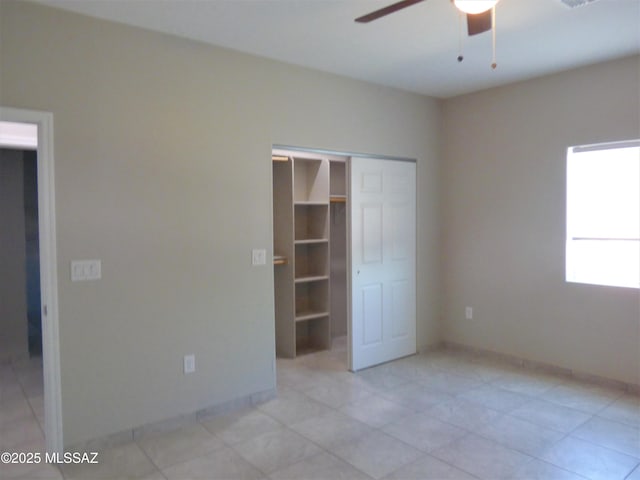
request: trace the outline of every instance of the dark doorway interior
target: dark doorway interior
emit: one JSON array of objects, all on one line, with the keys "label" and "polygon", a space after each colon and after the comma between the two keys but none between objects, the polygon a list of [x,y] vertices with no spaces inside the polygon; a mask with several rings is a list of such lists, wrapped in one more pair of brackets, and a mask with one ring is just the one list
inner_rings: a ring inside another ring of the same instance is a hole
[{"label": "dark doorway interior", "polygon": [[5,166],[4,173],[7,190],[3,196],[3,208],[6,214],[2,218],[18,218],[23,215],[23,220],[16,220],[2,227],[13,229],[2,236],[3,260],[8,270],[3,272],[2,287],[2,296],[7,296],[6,300],[16,307],[10,307],[12,321],[4,317],[3,322],[15,322],[3,326],[4,333],[3,344],[9,352],[20,356],[26,353],[27,343],[29,356],[42,356],[41,298],[40,287],[38,191],[37,186],[37,151],[8,148],[0,148],[0,161]]},{"label": "dark doorway interior", "polygon": [[37,176],[37,152],[25,150],[23,159],[24,165],[24,193],[25,227],[27,294],[28,340],[30,356],[40,356],[42,352],[41,300],[40,283],[39,232]]}]

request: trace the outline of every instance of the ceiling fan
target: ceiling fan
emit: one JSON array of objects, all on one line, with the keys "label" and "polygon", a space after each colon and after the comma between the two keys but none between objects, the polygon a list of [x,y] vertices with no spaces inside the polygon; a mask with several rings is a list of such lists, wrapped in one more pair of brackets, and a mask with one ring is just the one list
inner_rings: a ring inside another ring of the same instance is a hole
[{"label": "ceiling fan", "polygon": [[[491,13],[492,9],[498,2],[498,0],[451,0],[460,11],[466,14],[467,18],[468,33],[470,36],[485,32],[492,28],[492,17]],[[368,23],[395,12],[422,2],[426,0],[402,0],[362,16],[354,20],[359,23]]]},{"label": "ceiling fan", "polygon": [[[493,29],[495,22],[495,7],[499,0],[450,0],[459,10],[466,15],[468,36],[473,36]],[[426,0],[402,0],[362,16],[354,20],[359,23],[368,23],[403,9],[422,2]],[[497,65],[495,61],[495,28],[494,31],[494,60],[491,66],[494,70]],[[460,63],[463,59],[462,53],[457,57]]]}]

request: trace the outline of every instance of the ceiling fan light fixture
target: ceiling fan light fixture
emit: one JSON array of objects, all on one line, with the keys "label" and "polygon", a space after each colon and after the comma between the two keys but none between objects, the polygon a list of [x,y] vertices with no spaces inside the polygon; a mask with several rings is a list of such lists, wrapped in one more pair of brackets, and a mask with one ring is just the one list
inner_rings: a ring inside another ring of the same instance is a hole
[{"label": "ceiling fan light fixture", "polygon": [[491,9],[497,4],[499,0],[454,0],[454,5],[462,12],[468,14],[477,14],[485,12]]}]

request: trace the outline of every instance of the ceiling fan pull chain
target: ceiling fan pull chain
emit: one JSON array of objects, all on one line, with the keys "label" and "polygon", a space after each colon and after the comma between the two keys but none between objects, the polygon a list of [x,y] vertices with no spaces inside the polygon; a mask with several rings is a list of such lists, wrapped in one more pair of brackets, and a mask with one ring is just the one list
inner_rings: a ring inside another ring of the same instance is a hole
[{"label": "ceiling fan pull chain", "polygon": [[463,20],[464,16],[460,11],[458,16],[459,18],[459,54],[457,58],[458,62],[462,62],[464,60],[463,49],[464,29]]},{"label": "ceiling fan pull chain", "polygon": [[495,5],[492,9],[492,51],[493,57],[491,67],[494,71],[497,67],[496,54],[496,8]]}]

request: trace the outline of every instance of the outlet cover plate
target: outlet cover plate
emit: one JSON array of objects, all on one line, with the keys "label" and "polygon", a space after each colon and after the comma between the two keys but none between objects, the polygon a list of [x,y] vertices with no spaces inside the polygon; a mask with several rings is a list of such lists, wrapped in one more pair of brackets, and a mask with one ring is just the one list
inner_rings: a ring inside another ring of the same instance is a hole
[{"label": "outlet cover plate", "polygon": [[264,249],[253,249],[252,252],[252,265],[255,266],[266,265],[266,250]]},{"label": "outlet cover plate", "polygon": [[184,355],[184,373],[187,374],[195,372],[195,356],[194,354]]}]

